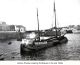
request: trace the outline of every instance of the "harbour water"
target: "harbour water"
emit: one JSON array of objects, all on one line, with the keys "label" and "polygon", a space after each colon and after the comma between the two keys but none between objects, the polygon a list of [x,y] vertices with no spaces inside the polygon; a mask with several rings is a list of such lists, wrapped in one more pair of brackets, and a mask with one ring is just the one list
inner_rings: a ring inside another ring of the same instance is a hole
[{"label": "harbour water", "polygon": [[[68,34],[64,35],[68,38],[68,42],[66,43],[57,45],[47,49],[44,49],[38,52],[31,54],[25,54],[27,53],[21,54],[20,51],[20,44],[21,42],[14,39],[13,40],[1,41],[0,42],[0,60],[80,60],[80,34]],[[8,45],[9,42],[13,42],[9,44]]]}]

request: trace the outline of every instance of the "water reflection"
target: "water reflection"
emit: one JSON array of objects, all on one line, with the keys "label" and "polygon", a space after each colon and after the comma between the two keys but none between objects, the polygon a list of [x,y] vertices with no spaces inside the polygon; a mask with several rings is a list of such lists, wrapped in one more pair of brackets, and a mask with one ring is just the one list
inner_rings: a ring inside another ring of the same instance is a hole
[{"label": "water reflection", "polygon": [[45,55],[43,55],[45,52],[45,50],[41,50],[37,52],[26,53],[28,52],[21,53],[21,57],[24,61],[24,59],[27,60],[44,60],[46,58],[42,57]]}]

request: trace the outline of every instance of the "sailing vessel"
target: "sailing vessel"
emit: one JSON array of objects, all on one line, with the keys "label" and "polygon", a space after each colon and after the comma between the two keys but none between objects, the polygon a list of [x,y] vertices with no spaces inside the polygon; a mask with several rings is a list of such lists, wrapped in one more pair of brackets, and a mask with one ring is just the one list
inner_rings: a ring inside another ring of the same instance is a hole
[{"label": "sailing vessel", "polygon": [[67,28],[66,31],[66,33],[73,33],[73,29],[69,28]]},{"label": "sailing vessel", "polygon": [[[39,29],[39,25],[38,12],[38,8],[37,11],[37,15],[38,29],[38,33],[37,34],[33,32],[31,34],[27,35],[28,36],[24,39],[22,39],[22,42],[20,46],[21,51],[25,51],[30,52],[39,51],[39,50],[51,47],[57,44],[64,43],[68,41],[66,37],[64,37],[64,34],[61,34],[60,30],[57,29],[56,22],[56,12],[55,7],[55,3],[54,1],[54,5],[55,19],[55,31],[52,30],[48,32],[45,31],[43,35],[42,36]],[[52,35],[47,35],[50,34]],[[45,34],[46,32],[46,36]]]}]

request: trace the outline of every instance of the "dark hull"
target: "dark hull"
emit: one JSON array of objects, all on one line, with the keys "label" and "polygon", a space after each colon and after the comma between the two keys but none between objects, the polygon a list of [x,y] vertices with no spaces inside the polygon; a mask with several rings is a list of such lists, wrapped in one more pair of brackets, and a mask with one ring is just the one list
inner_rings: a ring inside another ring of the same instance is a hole
[{"label": "dark hull", "polygon": [[73,31],[71,30],[66,30],[66,33],[73,33]]},{"label": "dark hull", "polygon": [[[58,38],[58,40],[47,41],[47,44],[34,45],[27,45],[27,46],[23,44],[22,43],[20,47],[21,51],[22,52],[32,52],[39,51],[39,50],[48,48],[58,44],[64,43],[68,41],[66,37],[62,37],[64,38]],[[44,42],[43,41],[43,43],[44,43]]]}]

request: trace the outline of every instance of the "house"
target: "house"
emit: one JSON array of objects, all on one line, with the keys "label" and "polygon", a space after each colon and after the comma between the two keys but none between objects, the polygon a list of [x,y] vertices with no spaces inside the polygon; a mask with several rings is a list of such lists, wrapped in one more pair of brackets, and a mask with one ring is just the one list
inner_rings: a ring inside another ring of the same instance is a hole
[{"label": "house", "polygon": [[26,31],[26,28],[24,26],[20,25],[15,25],[15,31],[19,32],[17,31],[24,32]]},{"label": "house", "polygon": [[5,22],[1,22],[3,23],[0,23],[0,31],[9,31],[10,29],[9,24],[8,26]]}]

